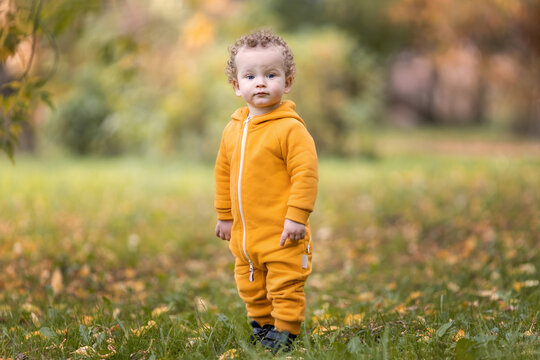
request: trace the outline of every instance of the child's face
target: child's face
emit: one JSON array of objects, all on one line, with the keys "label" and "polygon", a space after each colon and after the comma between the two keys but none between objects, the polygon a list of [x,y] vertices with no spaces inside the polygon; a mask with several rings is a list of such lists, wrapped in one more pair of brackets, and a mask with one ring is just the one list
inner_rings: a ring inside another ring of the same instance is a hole
[{"label": "child's face", "polygon": [[236,95],[242,97],[247,104],[251,115],[262,115],[278,107],[283,94],[289,92],[292,84],[292,76],[286,77],[282,52],[280,48],[276,46],[263,47],[260,46],[253,48],[242,47],[236,55],[237,76],[237,80],[233,82]]}]

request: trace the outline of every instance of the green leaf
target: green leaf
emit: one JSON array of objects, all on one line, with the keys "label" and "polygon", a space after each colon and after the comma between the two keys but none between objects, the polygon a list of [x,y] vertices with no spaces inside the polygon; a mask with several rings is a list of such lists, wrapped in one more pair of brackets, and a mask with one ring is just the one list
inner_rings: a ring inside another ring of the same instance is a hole
[{"label": "green leaf", "polygon": [[361,340],[356,336],[357,337],[353,337],[347,344],[347,351],[352,354],[356,354],[360,353],[361,347]]},{"label": "green leaf", "polygon": [[48,327],[43,327],[40,329],[40,333],[47,338],[51,340],[53,340],[57,338],[57,334],[52,330]]},{"label": "green leaf", "polygon": [[129,333],[121,320],[117,318],[117,322],[123,331],[124,333],[124,335],[126,339],[129,338]]},{"label": "green leaf", "polygon": [[444,335],[449,328],[453,325],[453,321],[451,321],[447,323],[442,325],[439,329],[435,332],[436,336],[440,338],[440,337],[444,336]]},{"label": "green leaf", "polygon": [[36,88],[40,88],[46,84],[47,80],[48,79],[42,78],[41,78],[36,81],[35,80],[34,87]]},{"label": "green leaf", "polygon": [[456,355],[455,359],[458,360],[473,360],[477,359],[476,352],[474,348],[475,343],[471,340],[466,338],[462,338],[457,342],[456,347]]},{"label": "green leaf", "polygon": [[52,110],[56,109],[55,108],[53,102],[51,101],[50,94],[49,92],[42,92],[40,96],[41,100]]},{"label": "green leaf", "polygon": [[111,308],[112,306],[112,301],[107,297],[103,295],[102,298],[103,302],[105,303],[107,307]]},{"label": "green leaf", "polygon": [[5,144],[5,146],[3,150],[5,151],[8,157],[14,165],[14,147],[11,141],[9,139]]},{"label": "green leaf", "polygon": [[83,324],[80,324],[79,329],[79,333],[83,339],[83,340],[85,344],[89,344],[91,339],[87,329]]},{"label": "green leaf", "polygon": [[21,134],[23,130],[20,124],[16,123],[12,123],[9,127],[9,133],[13,135],[16,138]]}]

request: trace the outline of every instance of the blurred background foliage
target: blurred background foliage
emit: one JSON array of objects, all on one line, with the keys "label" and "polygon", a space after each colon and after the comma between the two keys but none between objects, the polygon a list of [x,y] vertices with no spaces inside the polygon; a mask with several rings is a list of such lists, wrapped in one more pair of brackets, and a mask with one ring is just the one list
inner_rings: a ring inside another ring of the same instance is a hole
[{"label": "blurred background foliage", "polygon": [[271,28],[285,38],[292,48],[297,62],[297,78],[290,96],[297,104],[297,110],[305,118],[322,154],[375,157],[374,140],[378,129],[392,127],[443,126],[478,127],[531,136],[540,136],[540,0],[493,0],[478,2],[463,0],[393,0],[371,1],[343,0],[267,0],[261,1],[223,0],[92,0],[81,1],[4,0],[0,6],[0,82],[1,86],[0,139],[2,149],[11,156],[15,142],[22,149],[46,154],[53,152],[100,155],[136,154],[141,156],[166,157],[182,155],[205,160],[213,159],[223,127],[236,107],[244,104],[234,95],[224,73],[228,46],[238,37],[259,27]]}]

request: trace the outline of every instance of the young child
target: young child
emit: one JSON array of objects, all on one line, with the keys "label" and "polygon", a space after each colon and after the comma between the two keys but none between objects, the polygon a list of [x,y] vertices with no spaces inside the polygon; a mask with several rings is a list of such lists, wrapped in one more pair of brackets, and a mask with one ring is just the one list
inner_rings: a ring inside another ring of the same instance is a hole
[{"label": "young child", "polygon": [[260,343],[274,352],[290,350],[290,345],[299,333],[305,310],[304,284],[311,271],[311,237],[308,218],[314,207],[318,183],[318,169],[315,145],[303,121],[295,111],[295,104],[291,101],[282,101],[282,96],[289,92],[295,75],[294,59],[290,48],[282,38],[268,31],[262,30],[239,38],[229,49],[230,55],[227,66],[227,74],[237,96],[241,96],[248,106],[234,111],[231,120],[224,129],[215,167],[215,205],[218,217],[215,235],[229,242],[230,249],[235,257],[235,278],[240,296],[245,303],[253,330],[251,341]]}]

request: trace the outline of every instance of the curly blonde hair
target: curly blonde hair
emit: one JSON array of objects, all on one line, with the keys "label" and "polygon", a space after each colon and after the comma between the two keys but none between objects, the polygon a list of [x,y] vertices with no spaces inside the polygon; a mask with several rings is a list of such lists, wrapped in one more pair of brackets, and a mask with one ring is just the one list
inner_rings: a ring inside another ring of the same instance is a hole
[{"label": "curly blonde hair", "polygon": [[285,72],[285,76],[294,78],[296,71],[295,66],[294,57],[290,48],[286,42],[281,37],[266,29],[261,29],[241,37],[235,41],[233,45],[229,47],[229,52],[230,56],[227,62],[226,73],[230,83],[237,79],[237,69],[235,61],[236,56],[241,48],[245,47],[252,48],[259,46],[265,47],[272,46],[277,46],[282,48]]}]

